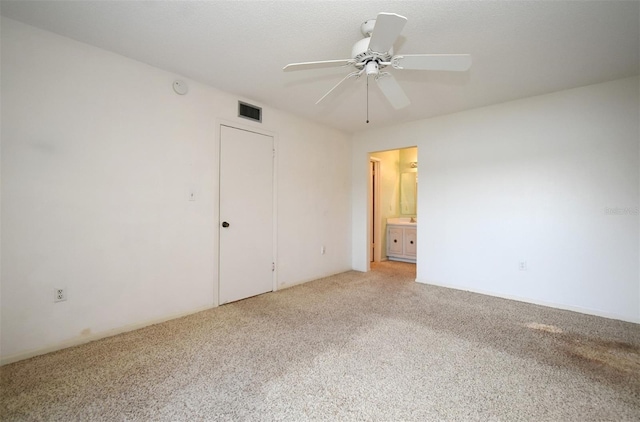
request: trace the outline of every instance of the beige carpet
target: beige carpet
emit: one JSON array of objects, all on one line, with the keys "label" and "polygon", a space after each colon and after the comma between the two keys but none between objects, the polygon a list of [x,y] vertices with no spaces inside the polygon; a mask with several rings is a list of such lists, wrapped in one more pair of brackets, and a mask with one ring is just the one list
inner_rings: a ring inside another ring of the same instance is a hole
[{"label": "beige carpet", "polygon": [[638,325],[415,283],[415,265],[385,262],[368,274],[349,272],[271,294],[267,294],[147,328],[1,367],[0,420],[111,421],[285,420],[460,421],[640,421],[640,329]]}]

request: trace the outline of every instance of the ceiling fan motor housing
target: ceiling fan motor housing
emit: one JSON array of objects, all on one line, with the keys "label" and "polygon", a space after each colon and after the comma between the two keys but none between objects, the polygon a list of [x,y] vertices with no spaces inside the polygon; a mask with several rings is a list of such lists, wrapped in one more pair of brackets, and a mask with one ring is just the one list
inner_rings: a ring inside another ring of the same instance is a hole
[{"label": "ceiling fan motor housing", "polygon": [[[388,52],[380,53],[369,50],[369,44],[371,39],[367,37],[360,40],[353,45],[351,57],[355,60],[357,64],[361,64],[363,67],[368,62],[374,60],[379,64],[383,62],[389,62],[393,54],[393,47]],[[379,67],[384,67],[384,64]]]}]

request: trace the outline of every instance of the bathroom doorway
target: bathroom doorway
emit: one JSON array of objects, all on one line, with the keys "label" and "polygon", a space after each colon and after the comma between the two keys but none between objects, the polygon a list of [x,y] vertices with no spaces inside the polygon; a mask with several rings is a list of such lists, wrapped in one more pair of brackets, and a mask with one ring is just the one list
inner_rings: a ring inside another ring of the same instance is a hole
[{"label": "bathroom doorway", "polygon": [[417,186],[418,176],[417,147],[408,147],[394,150],[373,152],[369,154],[369,189],[368,212],[369,219],[368,226],[368,262],[378,262],[387,260],[387,219],[417,221]]}]

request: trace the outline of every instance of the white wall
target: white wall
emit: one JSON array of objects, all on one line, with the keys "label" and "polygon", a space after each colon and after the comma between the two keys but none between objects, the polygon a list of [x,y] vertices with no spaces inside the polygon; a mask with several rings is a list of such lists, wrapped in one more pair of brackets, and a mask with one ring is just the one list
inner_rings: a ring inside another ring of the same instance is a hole
[{"label": "white wall", "polygon": [[[283,287],[347,270],[351,268],[350,189],[350,136],[264,106],[262,125],[237,118],[237,97],[187,79],[189,94],[179,97],[171,88],[177,75],[4,18],[2,22],[2,182],[1,354],[3,363],[151,322],[215,306],[217,300],[218,124],[222,119],[277,134],[278,285]],[[59,286],[68,289],[68,301],[53,304],[53,288]],[[187,201],[190,189],[196,189],[197,201]],[[327,255],[320,255],[319,246],[326,245]]]},{"label": "white wall", "polygon": [[[366,158],[368,152],[417,144],[420,179],[418,197],[418,258],[417,277],[419,281],[507,297],[631,321],[640,321],[639,242],[639,218],[637,212],[639,201],[639,79],[629,78],[502,104],[357,134],[353,146],[353,267],[359,270],[366,270]],[[625,210],[624,215],[607,215],[606,208]],[[527,261],[528,271],[518,271],[518,261]]]}]

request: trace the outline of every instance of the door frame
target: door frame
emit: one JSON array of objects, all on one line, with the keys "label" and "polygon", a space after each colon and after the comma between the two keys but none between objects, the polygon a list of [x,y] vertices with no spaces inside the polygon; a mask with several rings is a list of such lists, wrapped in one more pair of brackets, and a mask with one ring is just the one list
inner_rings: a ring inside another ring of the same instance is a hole
[{"label": "door frame", "polygon": [[[369,264],[372,262],[380,262],[382,259],[382,234],[381,229],[380,206],[380,159],[373,157],[369,157],[369,183],[368,206],[368,244],[367,260]],[[371,252],[371,235],[378,240],[374,245],[373,253],[373,257],[370,256]],[[371,174],[371,164],[375,173],[375,179]]]},{"label": "door frame", "polygon": [[214,238],[214,260],[216,267],[214,271],[213,290],[213,300],[214,306],[220,306],[219,287],[220,289],[220,267],[219,263],[220,255],[220,188],[221,184],[220,171],[220,158],[221,136],[222,126],[225,126],[258,134],[272,137],[273,141],[273,156],[272,191],[273,223],[272,221],[273,242],[272,249],[273,253],[272,290],[273,292],[277,291],[278,283],[278,266],[277,239],[278,235],[277,226],[277,195],[278,143],[278,136],[276,132],[269,131],[253,125],[240,122],[223,119],[215,119],[215,123],[214,148],[216,156],[214,160],[214,215],[212,216],[215,223]]}]

